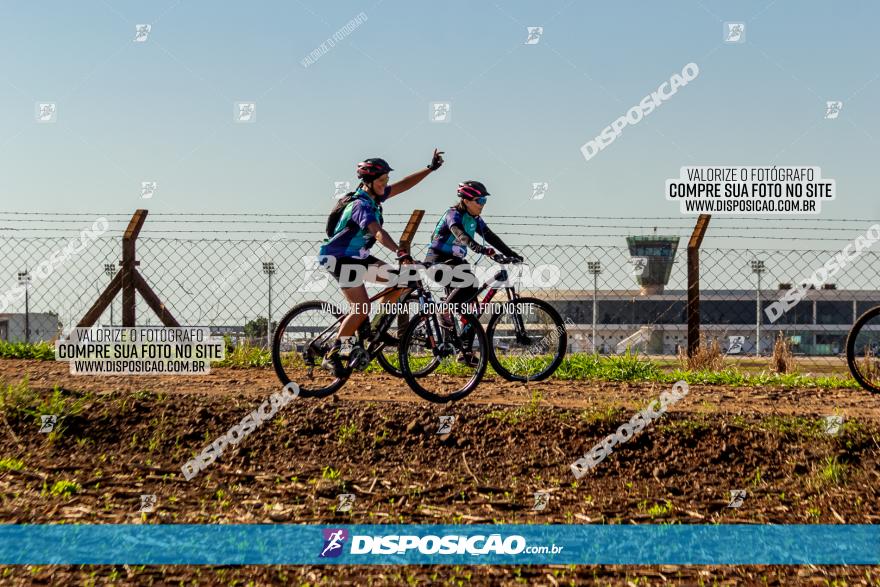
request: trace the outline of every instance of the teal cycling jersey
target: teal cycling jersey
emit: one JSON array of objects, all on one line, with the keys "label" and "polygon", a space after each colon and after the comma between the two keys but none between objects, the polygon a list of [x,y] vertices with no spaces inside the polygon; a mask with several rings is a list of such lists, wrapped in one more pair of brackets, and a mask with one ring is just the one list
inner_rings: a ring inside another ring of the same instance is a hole
[{"label": "teal cycling jersey", "polygon": [[456,238],[452,231],[452,226],[458,224],[462,226],[466,234],[472,239],[477,232],[484,237],[488,227],[481,217],[475,217],[452,206],[439,220],[432,235],[429,254],[444,256],[451,256],[464,259],[468,248]]}]

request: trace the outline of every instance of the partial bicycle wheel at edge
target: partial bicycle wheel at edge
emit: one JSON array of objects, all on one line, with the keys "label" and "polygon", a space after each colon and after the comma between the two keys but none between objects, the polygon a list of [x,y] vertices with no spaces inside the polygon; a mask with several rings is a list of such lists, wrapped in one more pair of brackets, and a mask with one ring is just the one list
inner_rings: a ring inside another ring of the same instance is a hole
[{"label": "partial bicycle wheel at edge", "polygon": [[524,382],[544,380],[557,370],[563,359],[567,348],[567,335],[564,323],[560,315],[548,302],[536,298],[520,297],[515,301],[503,303],[505,308],[513,307],[519,310],[525,327],[526,340],[519,338],[514,331],[513,314],[506,310],[492,315],[486,328],[486,332],[489,343],[489,360],[494,370],[507,380]]},{"label": "partial bicycle wheel at edge", "polygon": [[[282,318],[273,336],[272,353],[273,367],[283,386],[293,381],[300,387],[300,397],[326,397],[334,393],[346,383],[348,377],[338,378],[322,368],[321,363],[324,354],[336,337],[338,326],[337,321],[341,314],[339,307],[330,312],[331,305],[318,301],[311,301],[297,305]],[[330,328],[326,333],[317,338],[320,332]]]},{"label": "partial bicycle wheel at edge", "polygon": [[846,346],[847,362],[851,373],[857,382],[865,389],[874,393],[880,393],[880,359],[877,355],[880,350],[880,312],[880,306],[869,310],[857,319],[848,336]]}]

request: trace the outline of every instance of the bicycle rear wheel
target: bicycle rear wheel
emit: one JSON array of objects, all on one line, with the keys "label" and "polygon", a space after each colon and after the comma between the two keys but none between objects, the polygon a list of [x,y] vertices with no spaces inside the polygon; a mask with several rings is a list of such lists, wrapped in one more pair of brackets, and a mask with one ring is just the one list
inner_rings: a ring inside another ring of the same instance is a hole
[{"label": "bicycle rear wheel", "polygon": [[563,321],[559,314],[548,302],[535,298],[520,297],[515,301],[504,303],[504,311],[491,315],[485,332],[489,341],[489,361],[496,372],[509,381],[539,381],[547,378],[558,368],[564,357],[567,347],[567,335]]},{"label": "bicycle rear wheel", "polygon": [[453,330],[441,329],[441,339],[434,337],[433,321],[437,318],[430,313],[413,316],[400,342],[400,365],[403,376],[410,388],[423,399],[435,403],[444,403],[461,399],[470,394],[479,384],[487,367],[487,342],[485,331],[474,316],[464,316],[464,324],[456,318]]},{"label": "bicycle rear wheel", "polygon": [[869,310],[856,320],[848,336],[846,347],[847,362],[851,373],[857,382],[865,389],[874,393],[880,393],[880,340],[880,306]]},{"label": "bicycle rear wheel", "polygon": [[345,384],[349,376],[337,377],[321,367],[323,356],[333,343],[338,329],[338,319],[343,315],[339,308],[320,301],[310,301],[295,306],[280,321],[273,336],[272,355],[273,367],[283,386],[293,381],[300,387],[300,397],[326,397],[334,393]]}]

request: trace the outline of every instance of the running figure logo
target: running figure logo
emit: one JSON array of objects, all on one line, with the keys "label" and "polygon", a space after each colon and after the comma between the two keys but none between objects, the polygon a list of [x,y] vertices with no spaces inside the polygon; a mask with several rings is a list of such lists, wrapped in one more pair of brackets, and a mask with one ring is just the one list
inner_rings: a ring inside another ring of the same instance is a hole
[{"label": "running figure logo", "polygon": [[642,275],[647,265],[648,259],[647,257],[632,257],[630,261],[632,273],[633,276],[638,277]]},{"label": "running figure logo", "polygon": [[538,44],[540,40],[543,33],[543,27],[537,26],[539,27],[527,27],[527,32],[528,34],[527,39],[524,44],[531,45]]},{"label": "running figure logo", "polygon": [[431,103],[430,118],[431,122],[443,123],[447,123],[451,121],[451,104],[447,102],[439,103],[440,102]]},{"label": "running figure logo", "polygon": [[350,511],[354,503],[355,499],[355,494],[340,494],[336,496],[338,500],[338,505],[336,509],[337,512],[346,512]]},{"label": "running figure logo", "polygon": [[743,43],[745,40],[745,24],[740,22],[725,22],[724,27],[725,34],[724,41],[726,43]]},{"label": "running figure logo", "polygon": [[843,105],[841,101],[826,101],[826,108],[824,118],[827,119],[836,119],[839,115]]},{"label": "running figure logo", "polygon": [[40,433],[50,433],[54,428],[57,423],[57,415],[51,414],[53,415],[41,415],[41,426],[39,430]]},{"label": "running figure logo", "polygon": [[824,417],[825,427],[825,433],[829,435],[837,435],[844,421],[844,417],[840,415],[832,415]]},{"label": "running figure logo", "polygon": [[149,34],[151,30],[151,24],[136,24],[136,35],[133,41],[136,42],[146,42]]},{"label": "running figure logo", "polygon": [[38,103],[36,107],[36,117],[38,122],[43,123],[54,123],[57,119],[57,107],[55,103]]},{"label": "running figure logo", "polygon": [[349,535],[348,530],[342,529],[322,529],[324,541],[323,548],[319,556],[322,558],[332,558],[340,556],[343,551],[343,546]]},{"label": "running figure logo", "polygon": [[742,505],[744,500],[746,497],[746,490],[729,490],[730,500],[727,506],[729,508],[738,508]]},{"label": "running figure logo", "polygon": [[729,336],[728,350],[726,354],[741,354],[745,340],[745,336]]},{"label": "running figure logo", "polygon": [[534,504],[532,509],[535,511],[541,511],[545,510],[549,500],[549,492],[534,492]]},{"label": "running figure logo", "polygon": [[153,181],[141,181],[141,199],[149,199],[153,197],[157,189],[157,182]]},{"label": "running figure logo", "polygon": [[336,199],[342,199],[347,193],[351,191],[351,183],[348,181],[334,181],[334,193],[333,197]]},{"label": "running figure logo", "polygon": [[436,433],[438,435],[445,435],[451,433],[452,428],[455,421],[455,416],[439,416],[440,424]]},{"label": "running figure logo", "polygon": [[255,103],[251,102],[238,102],[235,106],[235,122],[242,123],[247,123],[254,122],[256,117],[255,108]]},{"label": "running figure logo", "polygon": [[549,188],[549,182],[532,182],[532,200],[540,200],[544,198]]},{"label": "running figure logo", "polygon": [[150,513],[154,511],[157,501],[157,496],[154,494],[143,494],[140,496],[141,504],[139,512],[144,513]]},{"label": "running figure logo", "polygon": [[[330,273],[321,264],[321,256],[305,256],[301,258],[304,267],[302,283],[297,290],[299,292],[321,292],[330,284]],[[335,266],[335,261],[331,257],[326,262]]]}]

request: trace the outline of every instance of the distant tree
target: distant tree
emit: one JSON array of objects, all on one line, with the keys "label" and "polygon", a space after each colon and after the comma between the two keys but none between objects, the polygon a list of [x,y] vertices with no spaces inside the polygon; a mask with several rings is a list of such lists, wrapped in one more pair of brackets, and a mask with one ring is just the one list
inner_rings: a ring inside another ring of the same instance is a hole
[{"label": "distant tree", "polygon": [[[267,318],[262,316],[247,322],[244,326],[244,333],[247,338],[265,338],[266,334]],[[273,321],[272,326],[273,332],[277,325],[277,321]]]}]

